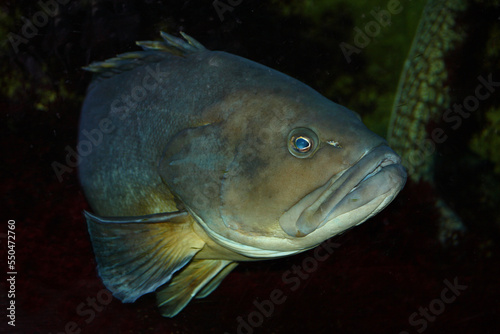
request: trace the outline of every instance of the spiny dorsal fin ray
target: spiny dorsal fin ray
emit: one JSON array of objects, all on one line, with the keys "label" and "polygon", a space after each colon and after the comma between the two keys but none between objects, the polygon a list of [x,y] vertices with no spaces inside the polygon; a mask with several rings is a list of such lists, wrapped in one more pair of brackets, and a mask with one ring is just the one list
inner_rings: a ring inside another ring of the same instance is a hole
[{"label": "spiny dorsal fin ray", "polygon": [[[179,313],[189,302],[193,297],[197,296],[198,292],[203,292],[203,297],[209,294],[220,282],[236,265],[236,264],[226,260],[193,260],[188,266],[174,276],[172,280],[169,284],[162,287],[156,293],[158,306],[163,316],[168,317],[172,317]],[[208,287],[206,292],[204,287]],[[222,276],[218,277],[219,273]]]},{"label": "spiny dorsal fin ray", "polygon": [[144,294],[155,291],[159,287],[169,281],[173,274],[186,265],[205,244],[195,233],[192,228],[193,220],[191,216],[185,212],[164,213],[139,217],[103,218],[85,212],[92,243],[98,266],[98,272],[105,285],[116,297],[124,302],[132,302]]},{"label": "spiny dorsal fin ray", "polygon": [[204,46],[193,38],[182,32],[180,32],[184,39],[178,38],[164,32],[160,32],[164,41],[139,41],[135,43],[143,49],[143,51],[136,51],[120,54],[113,58],[100,62],[95,62],[83,68],[85,70],[96,73],[102,77],[109,77],[115,74],[130,70],[139,66],[145,63],[152,63],[157,62],[171,55],[182,57],[186,57],[187,55],[207,50]]}]

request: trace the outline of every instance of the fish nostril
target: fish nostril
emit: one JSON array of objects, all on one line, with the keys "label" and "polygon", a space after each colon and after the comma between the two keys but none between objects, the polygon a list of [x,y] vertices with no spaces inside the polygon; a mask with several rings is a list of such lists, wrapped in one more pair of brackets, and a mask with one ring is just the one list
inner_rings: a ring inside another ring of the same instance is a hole
[{"label": "fish nostril", "polygon": [[336,148],[341,149],[343,148],[341,144],[337,141],[333,140],[327,140],[326,143]]}]

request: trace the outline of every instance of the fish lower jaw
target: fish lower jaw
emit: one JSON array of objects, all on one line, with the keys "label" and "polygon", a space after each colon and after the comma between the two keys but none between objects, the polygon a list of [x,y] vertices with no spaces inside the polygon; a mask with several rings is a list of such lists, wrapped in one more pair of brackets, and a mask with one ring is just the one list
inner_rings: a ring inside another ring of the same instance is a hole
[{"label": "fish lower jaw", "polygon": [[[208,226],[201,218],[193,212],[190,212],[194,217],[201,227],[206,235],[216,243],[226,249],[252,259],[267,259],[284,257],[298,253],[305,250],[303,247],[293,247],[285,239],[271,236],[249,237],[240,237],[242,242],[238,241],[237,238],[230,238],[222,235],[210,228]],[[253,246],[250,244],[260,244],[265,245],[262,247]],[[266,247],[266,245],[272,245],[275,247]],[[280,244],[283,247],[279,247]]]},{"label": "fish lower jaw", "polygon": [[[375,215],[387,206],[395,197],[404,186],[406,179],[406,173],[400,164],[388,161],[382,163],[371,173],[370,173],[343,198],[328,215],[328,216],[320,225],[318,229],[332,225],[328,229],[336,227],[336,229],[342,228],[349,228],[360,224]],[[342,217],[343,224],[339,224],[339,219]],[[347,218],[350,222],[344,222]]]},{"label": "fish lower jaw", "polygon": [[351,228],[362,224],[385,208],[393,200],[397,193],[382,198],[383,194],[373,199],[364,205],[364,211],[356,210],[340,214],[323,224],[323,226],[316,231],[327,230],[333,235],[340,234]]},{"label": "fish lower jaw", "polygon": [[400,191],[406,180],[406,173],[400,163],[400,158],[386,145],[381,145],[369,151],[339,177],[308,195],[309,200],[300,202],[289,210],[285,219],[280,219],[280,224],[287,234],[294,237],[305,237],[318,230],[339,232],[335,227],[322,228],[326,225],[335,225],[335,218],[344,215],[343,220],[348,219],[350,221],[340,224],[346,228],[354,226],[370,214],[374,210],[364,206],[375,198],[381,196],[394,197],[390,194],[396,194]]}]

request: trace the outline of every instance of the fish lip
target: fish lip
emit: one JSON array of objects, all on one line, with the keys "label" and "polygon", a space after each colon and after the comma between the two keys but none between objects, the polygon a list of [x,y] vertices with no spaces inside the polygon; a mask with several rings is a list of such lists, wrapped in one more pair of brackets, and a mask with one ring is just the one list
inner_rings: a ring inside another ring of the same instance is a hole
[{"label": "fish lip", "polygon": [[[295,237],[303,237],[324,226],[332,221],[338,216],[339,209],[345,210],[346,208],[344,199],[355,196],[352,194],[373,182],[375,177],[379,178],[384,176],[391,178],[390,185],[386,185],[387,190],[387,194],[386,198],[382,198],[382,203],[388,204],[402,188],[406,179],[406,173],[401,165],[401,158],[388,146],[384,143],[367,151],[348,169],[343,172],[342,175],[334,175],[322,188],[324,188],[315,201],[303,210],[293,226],[280,223],[284,231],[288,234]],[[369,216],[361,221],[355,223],[350,225],[356,225],[369,218]],[[378,197],[386,194],[382,193]],[[381,210],[374,210],[377,212]]]},{"label": "fish lip", "polygon": [[[320,224],[317,228],[318,229],[332,222],[340,216],[347,213],[355,210],[367,204],[378,201],[380,203],[362,219],[349,227],[360,224],[380,211],[391,202],[404,186],[407,175],[405,169],[399,162],[395,163],[390,159],[382,161],[373,171],[368,174],[353,188],[349,192],[330,212]],[[371,187],[371,190],[376,189],[376,194],[361,201],[357,205],[349,205],[351,200],[357,200],[358,193]]]},{"label": "fish lip", "polygon": [[385,167],[393,165],[399,165],[401,161],[401,159],[398,155],[394,154],[389,157],[384,158],[376,167],[361,180],[353,187],[349,193],[354,192],[362,183],[366,181],[370,178],[376,175]]}]

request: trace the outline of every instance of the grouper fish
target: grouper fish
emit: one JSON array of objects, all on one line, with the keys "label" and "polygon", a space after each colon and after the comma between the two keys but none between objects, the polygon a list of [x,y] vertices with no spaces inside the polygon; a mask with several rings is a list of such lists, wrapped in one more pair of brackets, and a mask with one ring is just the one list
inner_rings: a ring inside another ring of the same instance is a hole
[{"label": "grouper fish", "polygon": [[114,296],[124,302],[133,302],[144,294],[156,292],[157,302],[163,316],[174,317],[194,298],[202,298],[211,293],[239,262],[283,257],[305,251],[375,215],[392,201],[405,184],[406,173],[398,155],[388,146],[386,141],[366,128],[356,113],[327,99],[308,86],[286,75],[252,61],[228,53],[209,50],[182,32],[183,39],[162,32],[163,41],[138,42],[143,51],[125,53],[109,60],[89,65],[86,69],[95,73],[82,108],[78,146],[87,148],[81,155],[79,177],[92,211],[85,214],[100,276]]}]

